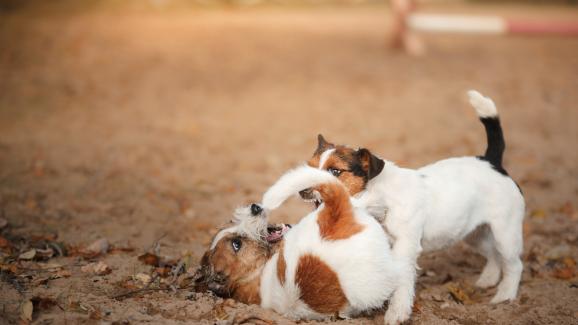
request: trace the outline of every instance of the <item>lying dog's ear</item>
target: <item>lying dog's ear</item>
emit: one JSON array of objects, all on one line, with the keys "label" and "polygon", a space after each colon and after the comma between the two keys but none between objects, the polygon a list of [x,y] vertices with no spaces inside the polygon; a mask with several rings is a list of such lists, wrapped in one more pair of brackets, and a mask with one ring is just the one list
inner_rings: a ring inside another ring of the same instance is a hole
[{"label": "lying dog's ear", "polygon": [[210,276],[210,263],[209,259],[210,253],[208,250],[203,256],[201,260],[200,264],[194,276],[195,285],[194,286],[194,290],[197,292],[204,292],[208,290],[208,284]]},{"label": "lying dog's ear", "polygon": [[224,298],[232,298],[234,291],[229,285],[228,278],[219,273],[213,275],[207,283],[206,283],[208,291],[213,292],[216,296]]},{"label": "lying dog's ear", "polygon": [[362,148],[357,151],[358,157],[361,163],[362,167],[367,176],[368,181],[378,175],[382,171],[385,164],[383,160],[374,155],[367,149]]},{"label": "lying dog's ear", "polygon": [[200,265],[194,276],[194,286],[193,288],[195,292],[202,292],[211,291],[216,295],[220,297],[229,298],[231,293],[228,283],[227,277],[220,273],[215,273],[210,264],[210,258],[211,252],[207,251],[203,256],[201,260]]},{"label": "lying dog's ear", "polygon": [[316,150],[316,152],[322,152],[328,149],[336,147],[335,146],[335,145],[325,140],[325,139],[322,134],[319,134],[318,137],[318,146]]}]

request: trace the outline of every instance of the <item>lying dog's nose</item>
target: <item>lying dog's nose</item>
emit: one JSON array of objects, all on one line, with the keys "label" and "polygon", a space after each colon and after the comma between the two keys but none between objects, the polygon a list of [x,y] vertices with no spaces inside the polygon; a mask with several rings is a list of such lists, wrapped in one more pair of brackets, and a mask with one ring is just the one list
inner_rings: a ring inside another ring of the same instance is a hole
[{"label": "lying dog's nose", "polygon": [[252,204],[251,207],[251,213],[253,216],[257,216],[260,215],[263,210],[258,204]]}]

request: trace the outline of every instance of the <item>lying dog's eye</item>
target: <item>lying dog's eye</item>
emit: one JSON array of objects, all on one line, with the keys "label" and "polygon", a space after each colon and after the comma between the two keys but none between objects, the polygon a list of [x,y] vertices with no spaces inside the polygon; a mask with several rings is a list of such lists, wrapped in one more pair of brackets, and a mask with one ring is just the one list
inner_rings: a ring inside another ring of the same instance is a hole
[{"label": "lying dog's eye", "polygon": [[242,245],[242,241],[238,238],[234,238],[231,242],[232,247],[235,252],[237,252],[241,249]]},{"label": "lying dog's eye", "polygon": [[338,177],[342,172],[341,170],[334,168],[328,168],[328,170],[333,176]]}]

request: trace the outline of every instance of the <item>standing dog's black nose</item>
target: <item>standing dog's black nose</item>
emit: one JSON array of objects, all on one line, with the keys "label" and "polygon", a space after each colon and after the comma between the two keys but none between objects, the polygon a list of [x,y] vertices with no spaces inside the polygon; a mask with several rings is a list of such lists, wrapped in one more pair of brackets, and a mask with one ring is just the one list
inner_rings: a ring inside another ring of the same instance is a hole
[{"label": "standing dog's black nose", "polygon": [[260,215],[263,210],[258,204],[252,204],[251,207],[251,213],[253,216],[257,216]]}]

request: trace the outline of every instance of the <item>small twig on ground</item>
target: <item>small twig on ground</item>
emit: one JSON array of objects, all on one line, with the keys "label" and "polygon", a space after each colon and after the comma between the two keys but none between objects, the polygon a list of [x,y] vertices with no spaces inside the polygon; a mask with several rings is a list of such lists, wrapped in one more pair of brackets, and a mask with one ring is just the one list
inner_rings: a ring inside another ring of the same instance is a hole
[{"label": "small twig on ground", "polygon": [[171,270],[172,276],[171,283],[174,283],[176,280],[179,274],[179,271],[183,268],[185,263],[185,259],[183,258],[182,258],[181,259],[177,265]]},{"label": "small twig on ground", "polygon": [[159,255],[160,253],[160,246],[159,244],[161,240],[165,237],[166,237],[167,233],[163,233],[162,235],[158,237],[146,251],[149,252],[153,251],[152,252],[156,255]]},{"label": "small twig on ground", "polygon": [[167,291],[171,289],[169,288],[140,288],[142,289],[138,289],[127,292],[113,296],[112,295],[111,299],[120,300],[124,299],[136,294],[149,292],[160,291]]},{"label": "small twig on ground", "polygon": [[191,289],[195,286],[194,285],[190,285],[183,287],[179,288],[173,287],[175,286],[170,286],[163,288],[150,288],[151,284],[157,279],[160,277],[156,274],[155,275],[151,280],[145,287],[126,292],[112,296],[111,299],[119,300],[136,294],[148,292],[161,291],[171,291],[175,292],[181,290]]},{"label": "small twig on ground", "polygon": [[[169,287],[161,288],[150,288],[146,287],[139,289],[134,290],[120,294],[111,297],[111,299],[120,300],[127,297],[141,293],[160,291],[170,291],[174,289],[170,287],[169,285]],[[194,287],[192,286],[186,286],[188,287],[176,288],[177,291],[191,289]]]}]

